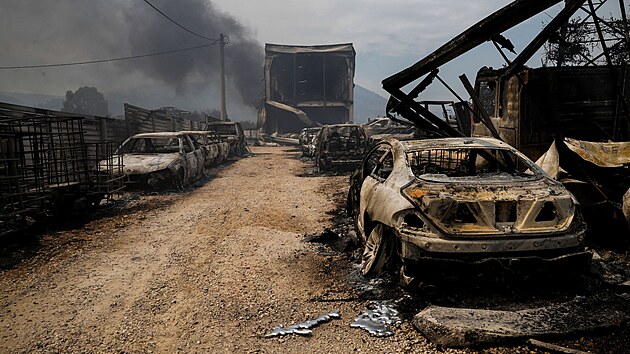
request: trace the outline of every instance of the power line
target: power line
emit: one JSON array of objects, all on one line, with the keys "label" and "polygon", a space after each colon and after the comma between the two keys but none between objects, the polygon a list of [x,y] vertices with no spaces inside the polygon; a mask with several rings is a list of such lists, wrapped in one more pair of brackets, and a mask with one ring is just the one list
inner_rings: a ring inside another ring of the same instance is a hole
[{"label": "power line", "polygon": [[105,59],[86,61],[63,63],[49,64],[35,65],[13,66],[0,66],[0,70],[17,69],[27,69],[42,68],[57,67],[70,66],[91,64],[120,61],[135,59],[168,54],[181,52],[199,49],[212,46],[218,44],[216,42],[198,46],[178,49],[147,54],[123,57]]},{"label": "power line", "polygon": [[207,40],[214,41],[215,43],[219,41],[219,39],[214,38],[210,38],[199,34],[185,27],[179,23],[174,20],[156,7],[147,0],[144,0],[145,4],[146,3],[164,17],[179,27],[188,32],[196,36]]}]

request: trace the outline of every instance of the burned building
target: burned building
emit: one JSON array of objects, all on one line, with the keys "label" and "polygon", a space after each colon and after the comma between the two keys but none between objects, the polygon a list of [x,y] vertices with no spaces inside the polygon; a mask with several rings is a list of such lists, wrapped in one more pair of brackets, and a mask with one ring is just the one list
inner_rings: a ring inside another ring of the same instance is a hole
[{"label": "burned building", "polygon": [[303,128],[327,124],[345,123],[353,120],[353,112],[355,53],[352,43],[343,44],[308,46],[293,46],[273,44],[266,44],[265,74],[265,101],[259,111],[258,126],[266,133],[277,132],[281,133],[298,132]]}]

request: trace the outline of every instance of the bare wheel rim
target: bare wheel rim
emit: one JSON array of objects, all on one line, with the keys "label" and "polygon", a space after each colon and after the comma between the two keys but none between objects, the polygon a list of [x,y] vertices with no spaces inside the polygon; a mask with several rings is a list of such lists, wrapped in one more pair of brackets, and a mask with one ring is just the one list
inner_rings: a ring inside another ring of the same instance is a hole
[{"label": "bare wheel rim", "polygon": [[379,223],[372,230],[366,240],[362,258],[361,269],[363,275],[377,274],[380,273],[385,263],[386,257],[386,248],[385,241],[383,237],[383,226]]}]

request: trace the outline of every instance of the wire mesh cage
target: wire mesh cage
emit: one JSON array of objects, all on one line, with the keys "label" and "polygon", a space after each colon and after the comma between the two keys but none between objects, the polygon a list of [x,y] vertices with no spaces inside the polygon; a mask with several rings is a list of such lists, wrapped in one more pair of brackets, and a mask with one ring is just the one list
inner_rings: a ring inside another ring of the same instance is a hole
[{"label": "wire mesh cage", "polygon": [[[28,107],[5,104],[0,104],[0,235],[17,230],[50,213],[63,212],[73,207],[77,201],[86,199],[94,204],[121,191],[124,183],[120,177],[114,177],[116,171],[122,169],[122,161],[113,157],[113,142],[87,143],[85,139],[84,117]],[[103,160],[104,170],[99,169]]]}]

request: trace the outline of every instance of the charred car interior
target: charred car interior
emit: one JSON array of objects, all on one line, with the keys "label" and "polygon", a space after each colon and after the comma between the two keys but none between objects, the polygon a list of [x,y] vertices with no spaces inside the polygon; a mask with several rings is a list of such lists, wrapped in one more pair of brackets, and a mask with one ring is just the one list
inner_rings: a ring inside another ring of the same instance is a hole
[{"label": "charred car interior", "polygon": [[229,154],[230,157],[235,156],[243,156],[247,151],[247,144],[243,129],[239,122],[210,122],[205,125],[206,130],[214,132],[227,141],[230,147]]},{"label": "charred car interior", "polygon": [[316,149],[317,143],[317,137],[322,127],[316,127],[314,128],[303,128],[298,138],[300,147],[302,151],[303,156],[314,157]]}]

